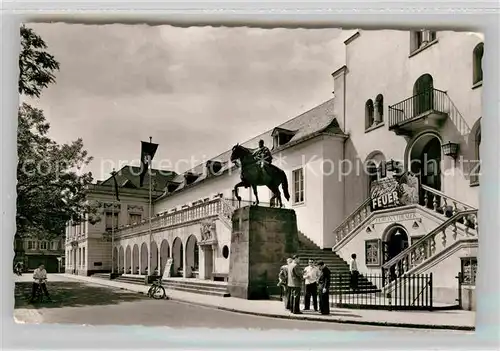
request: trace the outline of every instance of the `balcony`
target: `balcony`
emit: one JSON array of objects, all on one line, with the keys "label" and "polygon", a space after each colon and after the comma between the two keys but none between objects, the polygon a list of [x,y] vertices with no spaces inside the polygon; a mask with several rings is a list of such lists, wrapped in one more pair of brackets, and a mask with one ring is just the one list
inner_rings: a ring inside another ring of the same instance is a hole
[{"label": "balcony", "polygon": [[406,99],[393,105],[388,107],[389,117],[389,130],[393,131],[398,135],[411,135],[423,128],[431,126],[436,127],[441,127],[448,117],[453,105],[446,92],[433,88]]}]

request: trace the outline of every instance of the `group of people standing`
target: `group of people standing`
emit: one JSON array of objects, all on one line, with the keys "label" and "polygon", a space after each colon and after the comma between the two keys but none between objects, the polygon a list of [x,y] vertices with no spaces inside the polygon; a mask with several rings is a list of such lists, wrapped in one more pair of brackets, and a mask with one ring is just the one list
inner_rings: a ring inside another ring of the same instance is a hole
[{"label": "group of people standing", "polygon": [[330,311],[329,296],[331,276],[330,269],[321,261],[316,263],[311,258],[308,262],[308,266],[301,270],[300,267],[300,257],[296,255],[287,259],[287,263],[281,267],[279,275],[279,282],[278,284],[281,288],[281,297],[286,309],[290,310],[294,314],[301,314],[300,305],[301,290],[303,285],[305,285],[305,293],[304,310],[310,310],[311,297],[312,298],[314,311],[318,311],[318,295],[319,297],[319,312],[324,315],[328,315]]}]

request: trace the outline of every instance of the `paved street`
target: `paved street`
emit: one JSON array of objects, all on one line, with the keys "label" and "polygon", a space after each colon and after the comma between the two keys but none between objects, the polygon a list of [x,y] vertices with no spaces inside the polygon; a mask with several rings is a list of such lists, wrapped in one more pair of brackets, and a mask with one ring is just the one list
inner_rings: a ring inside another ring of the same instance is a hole
[{"label": "paved street", "polygon": [[[191,305],[182,302],[150,299],[141,294],[95,284],[73,280],[59,275],[50,275],[48,286],[53,302],[34,306],[28,303],[31,289],[31,275],[26,274],[17,281],[15,290],[16,298],[15,308],[28,312],[34,309],[40,314],[40,322],[49,323],[69,323],[93,325],[131,325],[185,327],[194,327],[272,329],[329,330],[376,331],[429,333],[430,331],[385,327],[306,321],[291,320],[254,316]],[[466,332],[450,331],[432,331],[442,334],[466,334]]]}]

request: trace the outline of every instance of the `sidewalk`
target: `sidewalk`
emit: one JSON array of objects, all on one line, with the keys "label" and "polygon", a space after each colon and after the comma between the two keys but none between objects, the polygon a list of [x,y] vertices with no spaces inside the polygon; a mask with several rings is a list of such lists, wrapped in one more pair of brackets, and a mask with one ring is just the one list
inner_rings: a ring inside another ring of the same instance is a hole
[{"label": "sidewalk", "polygon": [[[323,316],[313,312],[300,315],[294,315],[285,310],[282,302],[265,300],[246,300],[235,298],[204,295],[166,289],[168,297],[172,300],[239,313],[278,318],[306,320],[329,322],[359,324],[402,327],[409,328],[466,330],[475,330],[475,312],[458,310],[425,312],[426,311],[396,311],[349,309],[332,308],[330,316]],[[146,294],[150,286],[140,285],[118,282],[97,278],[64,274],[66,278],[89,282],[89,283],[103,285]]]}]

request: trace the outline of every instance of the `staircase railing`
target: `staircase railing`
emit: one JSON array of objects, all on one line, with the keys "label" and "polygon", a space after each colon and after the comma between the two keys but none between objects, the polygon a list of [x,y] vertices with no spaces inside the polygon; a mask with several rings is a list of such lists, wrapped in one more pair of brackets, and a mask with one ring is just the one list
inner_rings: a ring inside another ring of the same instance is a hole
[{"label": "staircase railing", "polygon": [[467,123],[464,117],[463,117],[451,98],[449,96],[447,92],[444,93],[447,97],[447,102],[449,106],[447,108],[449,117],[457,128],[457,129],[461,135],[465,137],[466,136],[471,133],[471,129]]},{"label": "staircase railing", "polygon": [[438,213],[443,214],[448,213],[452,215],[456,214],[462,211],[476,209],[471,206],[449,196],[442,192],[425,185],[421,185],[422,192],[423,206],[433,210]]},{"label": "staircase railing", "polygon": [[[462,229],[465,238],[478,237],[478,209],[469,209],[455,214],[415,243],[387,262],[382,265],[382,273],[384,277],[384,282],[386,286],[392,281],[402,276],[425,261],[434,256],[445,249],[450,238],[453,242],[457,241],[458,234],[458,228]],[[438,237],[441,233],[440,242]]]},{"label": "staircase railing", "polygon": [[337,243],[344,238],[363,221],[372,213],[370,203],[372,199],[368,198],[341,223],[333,232],[335,236]]}]

